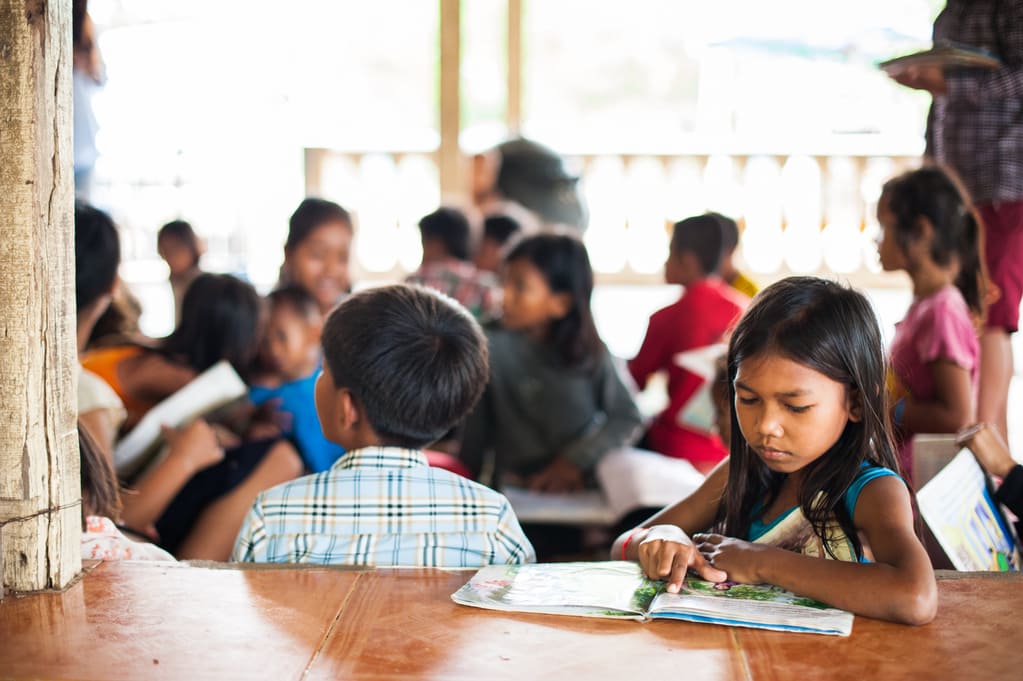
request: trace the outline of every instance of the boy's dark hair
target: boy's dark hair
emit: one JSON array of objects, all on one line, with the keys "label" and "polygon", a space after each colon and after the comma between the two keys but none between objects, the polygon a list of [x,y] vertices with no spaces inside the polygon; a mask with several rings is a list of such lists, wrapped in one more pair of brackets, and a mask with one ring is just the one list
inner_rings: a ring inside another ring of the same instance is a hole
[{"label": "boy's dark hair", "polygon": [[386,445],[420,448],[437,440],[463,419],[478,401],[488,381],[489,359],[487,342],[478,324],[463,308],[442,294],[418,286],[392,285],[357,292],[339,305],[327,319],[322,336],[324,359],[337,388],[347,388],[361,407],[375,434]]},{"label": "boy's dark hair", "polygon": [[485,218],[483,226],[483,237],[486,239],[491,239],[500,245],[504,245],[515,234],[521,230],[521,224],[513,218],[507,215],[493,215]]},{"label": "boy's dark hair", "polygon": [[[886,362],[878,323],[869,302],[858,291],[814,277],[788,277],[760,292],[739,322],[730,339],[728,354],[728,382],[731,422],[730,471],[718,517],[717,527],[729,536],[746,537],[757,508],[768,508],[779,493],[785,475],[771,471],[742,437],[734,405],[735,395],[734,383],[740,363],[755,357],[774,353],[812,369],[845,386],[851,403],[862,412],[860,421],[849,421],[835,444],[824,455],[806,466],[798,503],[817,536],[828,540],[833,534],[828,519],[835,517],[858,557],[862,557],[862,545],[844,502],[845,494],[865,462],[899,471],[891,436],[887,392],[885,388]],[[834,555],[829,542],[824,542],[827,552]],[[815,498],[819,490],[823,493],[820,502]]]},{"label": "boy's dark hair", "polygon": [[732,218],[716,212],[709,212],[706,214],[717,220],[721,230],[722,242],[722,249],[723,253],[730,253],[736,249],[738,244],[740,234],[739,233],[738,223]]},{"label": "boy's dark hair", "polygon": [[266,297],[271,309],[281,306],[288,307],[301,317],[307,320],[313,320],[320,317],[320,310],[318,302],[305,288],[297,285],[285,285],[270,292]]},{"label": "boy's dark hair", "polygon": [[545,233],[526,238],[517,243],[504,260],[508,263],[521,259],[528,260],[543,276],[552,293],[567,293],[571,299],[571,308],[567,315],[551,324],[547,340],[556,350],[566,365],[591,367],[596,365],[604,350],[604,346],[595,327],[590,304],[593,286],[593,273],[585,246],[577,236],[567,234]]},{"label": "boy's dark hair", "polygon": [[947,170],[933,165],[905,173],[886,182],[882,188],[881,201],[886,201],[896,221],[895,230],[896,243],[904,253],[920,235],[920,218],[927,218],[933,227],[930,257],[939,265],[948,265],[954,257],[959,259],[960,271],[955,283],[971,310],[982,320],[986,312],[986,301],[989,282],[984,259],[983,227],[965,193]]},{"label": "boy's dark hair", "polygon": [[193,266],[197,266],[201,256],[201,252],[199,240],[191,225],[187,221],[181,220],[174,220],[163,225],[158,232],[157,237],[158,242],[164,239],[169,238],[178,240],[191,250],[193,257]]},{"label": "boy's dark hair", "polygon": [[300,244],[317,228],[324,223],[337,221],[346,224],[350,230],[353,229],[351,217],[349,212],[336,203],[318,198],[306,198],[299,205],[290,218],[289,223],[289,230],[284,249],[289,252]]},{"label": "boy's dark hair", "polygon": [[418,223],[423,240],[432,239],[440,241],[449,255],[459,260],[465,261],[469,259],[470,251],[470,226],[467,218],[460,210],[448,207],[442,207],[423,217]]},{"label": "boy's dark hair", "polygon": [[115,282],[120,261],[120,249],[118,233],[108,214],[86,203],[75,202],[75,224],[76,300],[76,310],[81,311],[112,290]]},{"label": "boy's dark hair", "polygon": [[723,237],[722,230],[719,220],[710,214],[687,218],[674,224],[670,249],[672,254],[677,256],[687,251],[691,252],[695,255],[704,275],[712,275],[718,271],[723,255]]},{"label": "boy's dark hair", "polygon": [[259,347],[261,319],[261,300],[252,285],[229,275],[204,273],[195,278],[188,288],[182,302],[181,320],[172,334],[163,340],[160,347],[162,353],[186,364],[198,373],[204,371],[222,359],[228,360],[244,379]]},{"label": "boy's dark hair", "polygon": [[121,503],[117,478],[109,460],[85,429],[79,424],[78,428],[80,456],[80,472],[82,496],[81,506],[83,529],[85,528],[85,517],[91,515],[117,519],[120,514]]}]

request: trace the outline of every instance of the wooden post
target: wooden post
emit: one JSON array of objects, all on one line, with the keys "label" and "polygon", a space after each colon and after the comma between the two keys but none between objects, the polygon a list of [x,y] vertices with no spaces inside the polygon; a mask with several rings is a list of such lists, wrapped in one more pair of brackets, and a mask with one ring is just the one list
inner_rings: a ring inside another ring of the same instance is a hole
[{"label": "wooden post", "polygon": [[510,138],[520,135],[522,122],[522,58],[523,54],[522,45],[522,0],[508,0],[507,11],[507,88],[506,121]]},{"label": "wooden post", "polygon": [[466,190],[462,183],[463,174],[462,170],[463,160],[459,144],[459,138],[461,122],[460,109],[460,0],[440,0],[440,95],[439,100],[440,144],[438,161],[441,196],[465,196]]},{"label": "wooden post", "polygon": [[72,91],[71,0],[0,0],[0,267],[0,543],[3,585],[10,590],[25,591],[65,587],[80,571],[81,500],[76,423],[77,366],[75,332],[71,123]]}]

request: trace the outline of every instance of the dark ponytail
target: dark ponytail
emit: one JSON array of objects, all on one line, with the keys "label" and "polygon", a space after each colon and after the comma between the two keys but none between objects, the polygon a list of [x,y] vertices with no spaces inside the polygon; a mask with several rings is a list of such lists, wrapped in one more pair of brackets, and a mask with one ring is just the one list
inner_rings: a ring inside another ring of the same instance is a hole
[{"label": "dark ponytail", "polygon": [[930,255],[936,264],[946,266],[956,257],[960,271],[954,283],[979,322],[986,314],[988,279],[983,256],[984,240],[982,225],[973,208],[966,193],[948,170],[934,165],[908,172],[888,181],[883,187],[881,198],[888,206],[896,221],[895,238],[903,252],[920,236],[920,220],[925,217],[934,228]]}]

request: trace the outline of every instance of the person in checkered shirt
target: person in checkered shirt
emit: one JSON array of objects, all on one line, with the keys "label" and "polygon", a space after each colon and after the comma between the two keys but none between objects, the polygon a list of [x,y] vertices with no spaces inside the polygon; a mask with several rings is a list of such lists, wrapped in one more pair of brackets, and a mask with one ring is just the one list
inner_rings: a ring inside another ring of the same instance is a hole
[{"label": "person in checkered shirt", "polygon": [[273,488],[259,495],[245,520],[231,558],[236,561],[391,566],[467,567],[533,561],[536,554],[504,495],[444,469],[430,467],[421,448],[443,436],[475,406],[487,384],[489,368],[488,346],[478,322],[446,296],[419,286],[395,285],[364,290],[346,299],[328,317],[322,335],[324,362],[315,390],[316,409],[324,435],[347,451],[330,469]]},{"label": "person in checkered shirt", "polygon": [[502,291],[501,284],[494,273],[479,270],[471,260],[470,245],[471,231],[469,221],[461,211],[454,208],[443,207],[423,217],[419,223],[423,253],[421,267],[406,279],[407,283],[418,284],[437,290],[451,297],[462,305],[482,324],[500,317],[502,302],[501,297]]}]

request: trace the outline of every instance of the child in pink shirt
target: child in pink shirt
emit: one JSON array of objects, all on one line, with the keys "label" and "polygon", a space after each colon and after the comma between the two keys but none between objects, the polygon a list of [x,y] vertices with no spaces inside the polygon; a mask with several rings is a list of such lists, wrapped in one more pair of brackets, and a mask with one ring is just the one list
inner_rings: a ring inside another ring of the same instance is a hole
[{"label": "child in pink shirt", "polygon": [[907,173],[885,183],[878,205],[878,218],[883,230],[878,248],[882,267],[887,271],[905,270],[910,276],[915,297],[904,319],[897,325],[890,349],[890,385],[893,392],[893,418],[900,440],[899,457],[906,479],[912,479],[911,437],[917,433],[954,433],[974,419],[979,353],[977,322],[984,317],[987,281],[980,256],[981,225],[953,180],[942,169],[929,167]]}]

